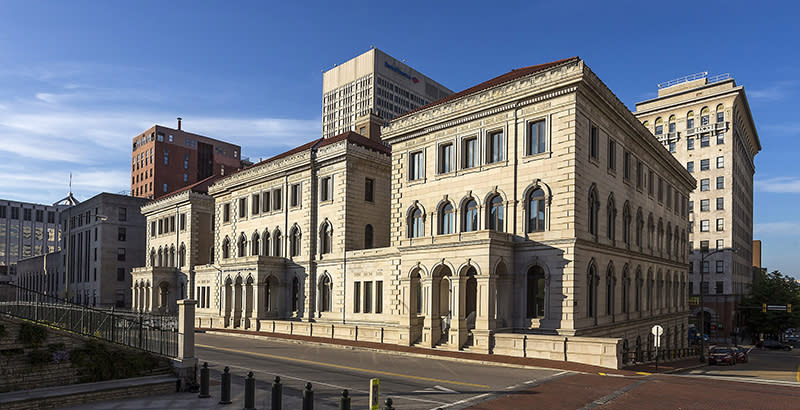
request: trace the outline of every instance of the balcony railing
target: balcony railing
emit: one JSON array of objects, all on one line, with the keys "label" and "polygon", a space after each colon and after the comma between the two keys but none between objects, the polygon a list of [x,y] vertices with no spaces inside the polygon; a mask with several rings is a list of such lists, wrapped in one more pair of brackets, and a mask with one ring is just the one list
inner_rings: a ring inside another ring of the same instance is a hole
[{"label": "balcony railing", "polygon": [[727,122],[722,122],[710,123],[706,125],[703,125],[686,130],[686,134],[689,135],[721,131],[727,131],[729,126],[729,122],[725,121]]}]

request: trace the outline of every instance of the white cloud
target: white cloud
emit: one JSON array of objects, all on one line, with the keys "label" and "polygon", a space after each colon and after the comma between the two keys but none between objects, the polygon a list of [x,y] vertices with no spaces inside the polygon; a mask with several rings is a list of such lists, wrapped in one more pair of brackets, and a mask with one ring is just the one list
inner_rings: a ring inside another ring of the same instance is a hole
[{"label": "white cloud", "polygon": [[755,181],[755,186],[758,191],[778,193],[800,193],[800,177],[776,177],[763,180],[759,180]]},{"label": "white cloud", "polygon": [[769,101],[777,101],[789,97],[792,93],[793,89],[797,86],[798,82],[796,81],[779,81],[764,88],[749,90],[748,94],[751,99]]},{"label": "white cloud", "polygon": [[792,221],[784,221],[780,222],[758,223],[754,224],[754,234],[762,235],[766,234],[781,235],[796,235],[799,230],[800,232],[800,222]]}]

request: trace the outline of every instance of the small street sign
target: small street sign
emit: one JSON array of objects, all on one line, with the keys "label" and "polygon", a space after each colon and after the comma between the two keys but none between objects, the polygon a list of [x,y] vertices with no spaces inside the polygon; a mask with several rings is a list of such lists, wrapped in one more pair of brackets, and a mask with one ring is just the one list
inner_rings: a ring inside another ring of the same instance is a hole
[{"label": "small street sign", "polygon": [[659,325],[654,325],[651,330],[651,332],[654,336],[654,347],[658,348],[660,345],[661,336],[663,335],[663,327]]},{"label": "small street sign", "polygon": [[770,311],[785,311],[787,310],[787,306],[785,305],[767,305],[767,310]]},{"label": "small street sign", "polygon": [[379,393],[379,378],[370,379],[369,402],[369,406],[370,404],[369,410],[380,410]]}]

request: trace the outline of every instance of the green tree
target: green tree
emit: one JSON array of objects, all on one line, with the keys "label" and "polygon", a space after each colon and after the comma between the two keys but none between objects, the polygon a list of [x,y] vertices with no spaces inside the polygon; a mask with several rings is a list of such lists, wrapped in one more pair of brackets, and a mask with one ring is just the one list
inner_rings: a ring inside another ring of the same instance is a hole
[{"label": "green tree", "polygon": [[[786,276],[777,270],[769,273],[763,270],[755,275],[751,289],[750,295],[743,300],[742,305],[751,308],[743,310],[745,324],[753,334],[779,335],[789,328],[800,327],[800,315],[796,311],[800,306],[800,284],[794,278]],[[782,311],[762,311],[763,304],[772,305],[792,305],[793,310],[791,313]]]}]

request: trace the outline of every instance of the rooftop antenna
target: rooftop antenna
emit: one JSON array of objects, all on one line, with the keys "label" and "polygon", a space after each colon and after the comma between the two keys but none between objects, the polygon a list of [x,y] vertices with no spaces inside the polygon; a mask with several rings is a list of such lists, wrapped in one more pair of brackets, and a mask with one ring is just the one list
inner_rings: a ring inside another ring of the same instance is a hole
[{"label": "rooftop antenna", "polygon": [[70,171],[69,178],[69,192],[71,195],[72,191],[71,189],[72,185],[72,174]]}]

